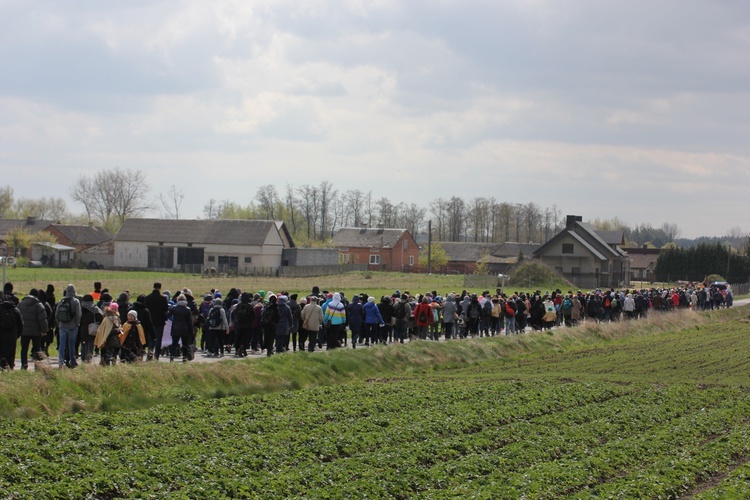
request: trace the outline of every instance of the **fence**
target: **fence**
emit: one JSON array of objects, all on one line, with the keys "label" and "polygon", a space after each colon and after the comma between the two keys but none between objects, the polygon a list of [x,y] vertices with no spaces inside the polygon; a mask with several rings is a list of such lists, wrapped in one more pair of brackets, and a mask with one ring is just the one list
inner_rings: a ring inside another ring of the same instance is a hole
[{"label": "fence", "polygon": [[464,287],[468,289],[476,289],[489,290],[494,293],[494,290],[502,285],[500,279],[495,275],[464,275]]},{"label": "fence", "polygon": [[345,273],[355,271],[365,271],[369,268],[367,264],[344,264],[340,265],[299,266],[286,266],[278,268],[278,277],[298,278],[320,276],[327,276]]}]

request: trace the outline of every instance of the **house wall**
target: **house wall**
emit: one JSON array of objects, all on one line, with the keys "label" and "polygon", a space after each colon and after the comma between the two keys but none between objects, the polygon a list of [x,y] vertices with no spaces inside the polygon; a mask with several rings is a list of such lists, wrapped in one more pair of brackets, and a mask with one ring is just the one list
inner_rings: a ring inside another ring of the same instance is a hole
[{"label": "house wall", "polygon": [[339,261],[339,253],[338,249],[330,248],[285,248],[282,253],[282,263],[287,266],[310,266],[333,265],[338,265]]},{"label": "house wall", "polygon": [[[597,269],[602,273],[602,262],[591,254],[580,242],[569,236],[564,236],[558,241],[552,244],[540,259],[543,263],[564,273],[573,273],[573,268],[578,268],[579,274],[595,274]],[[573,254],[562,254],[563,244],[573,244]]]},{"label": "house wall", "polygon": [[[362,264],[367,264],[369,270],[398,271],[403,271],[418,267],[419,247],[413,239],[402,235],[393,248],[362,248],[358,247],[342,248],[339,249],[339,263]],[[380,264],[370,264],[370,255],[380,255]],[[413,266],[410,266],[410,256],[413,257]]]},{"label": "house wall", "polygon": [[[261,247],[257,246],[215,245],[194,245],[193,248],[204,248],[204,254],[203,267],[208,268],[217,267],[219,256],[238,257],[238,271],[249,270],[254,267],[271,267],[275,268],[281,266],[282,247],[270,245]],[[156,245],[156,243],[137,242],[121,242],[115,241],[114,263],[115,267],[124,268],[146,269],[148,265],[148,247]],[[174,258],[175,268],[177,265],[177,248],[188,248],[187,244],[164,246],[174,246]],[[250,258],[251,262],[245,262],[245,258]]]}]

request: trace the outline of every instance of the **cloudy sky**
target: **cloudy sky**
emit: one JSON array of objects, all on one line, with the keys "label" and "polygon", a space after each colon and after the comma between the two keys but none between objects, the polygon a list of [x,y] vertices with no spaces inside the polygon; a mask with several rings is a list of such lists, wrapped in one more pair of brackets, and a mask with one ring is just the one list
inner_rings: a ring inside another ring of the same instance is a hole
[{"label": "cloudy sky", "polygon": [[262,184],[316,184],[327,179],[338,189],[372,190],[374,196],[426,206],[435,198],[493,196],[498,200],[552,206],[587,219],[617,217],[631,224],[677,223],[683,236],[722,235],[735,226],[750,230],[746,217],[750,173],[750,2],[735,0],[455,0],[308,0],[180,0],[76,1],[0,0],[0,185],[12,185],[15,197],[64,197],[73,213],[83,209],[70,201],[69,190],[79,176],[117,167],[144,170],[154,196],[175,184],[189,198],[182,209],[187,217],[199,217],[210,198],[248,204]]}]

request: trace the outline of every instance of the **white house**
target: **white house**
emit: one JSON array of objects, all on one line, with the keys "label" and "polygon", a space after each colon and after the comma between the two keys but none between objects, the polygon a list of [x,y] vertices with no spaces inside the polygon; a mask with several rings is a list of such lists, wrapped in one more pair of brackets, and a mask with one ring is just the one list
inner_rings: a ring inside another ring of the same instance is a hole
[{"label": "white house", "polygon": [[154,219],[127,219],[114,239],[114,266],[120,268],[199,272],[208,269],[235,274],[252,274],[261,269],[277,270],[282,264],[283,249],[294,248],[294,243],[284,223],[280,221],[254,220],[176,220]]}]

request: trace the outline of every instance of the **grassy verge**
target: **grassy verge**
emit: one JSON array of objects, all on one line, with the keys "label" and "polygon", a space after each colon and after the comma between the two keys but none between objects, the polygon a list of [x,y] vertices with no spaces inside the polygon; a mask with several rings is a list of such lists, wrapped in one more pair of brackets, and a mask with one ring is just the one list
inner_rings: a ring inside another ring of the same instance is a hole
[{"label": "grassy verge", "polygon": [[747,369],[750,365],[750,324],[746,307],[704,314],[685,312],[655,316],[647,320],[607,324],[585,324],[576,328],[505,337],[444,342],[419,342],[356,350],[340,350],[322,353],[292,353],[261,360],[231,360],[209,364],[160,364],[119,365],[107,368],[87,365],[73,370],[43,369],[38,372],[9,372],[0,377],[0,411],[7,417],[30,417],[89,411],[107,411],[144,408],[164,403],[174,403],[239,395],[260,394],[383,377],[453,376],[492,375],[499,378],[540,378],[654,383],[745,384]]}]

